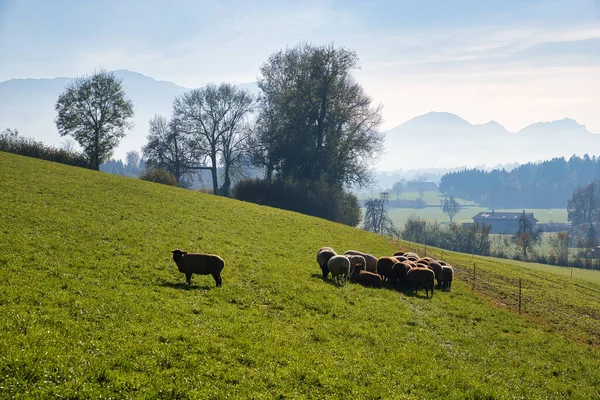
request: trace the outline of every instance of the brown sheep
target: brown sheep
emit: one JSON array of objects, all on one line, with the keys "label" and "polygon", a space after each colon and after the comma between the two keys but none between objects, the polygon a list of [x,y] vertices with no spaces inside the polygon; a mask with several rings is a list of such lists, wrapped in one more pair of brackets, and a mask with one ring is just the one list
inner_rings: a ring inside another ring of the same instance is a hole
[{"label": "brown sheep", "polygon": [[323,280],[327,279],[329,273],[328,264],[329,259],[337,255],[333,249],[329,247],[322,247],[317,253],[317,261],[322,271]]},{"label": "brown sheep", "polygon": [[403,262],[409,260],[406,257],[402,256],[394,256],[394,258],[400,262]]},{"label": "brown sheep", "polygon": [[419,257],[418,254],[414,252],[408,252],[404,254],[405,257],[410,258],[412,257],[417,259],[418,261]]},{"label": "brown sheep", "polygon": [[423,257],[425,258],[419,258],[417,261],[417,263],[421,263],[425,265],[427,265],[432,261],[433,261],[432,259],[428,257]]},{"label": "brown sheep", "polygon": [[367,265],[366,266],[366,271],[377,273],[377,258],[370,254],[361,252],[353,250],[349,250],[344,253],[344,255],[360,255],[364,257],[366,261]]},{"label": "brown sheep", "polygon": [[437,286],[439,289],[441,285],[442,275],[442,266],[437,262],[431,262],[428,266],[428,268],[434,271],[435,277],[437,281]]},{"label": "brown sheep", "polygon": [[391,273],[391,280],[393,288],[402,288],[406,286],[406,276],[408,271],[412,268],[410,264],[406,262],[397,262],[393,267]]},{"label": "brown sheep", "polygon": [[436,260],[436,262],[443,266],[445,265],[449,265],[445,262],[440,260]]},{"label": "brown sheep", "polygon": [[416,293],[419,288],[425,289],[427,297],[429,297],[429,290],[431,290],[431,295],[433,298],[434,286],[434,280],[435,276],[433,271],[427,268],[420,268],[419,267],[410,269],[407,273],[407,286]]},{"label": "brown sheep", "polygon": [[453,278],[454,272],[452,267],[448,265],[444,265],[443,267],[442,265],[442,271],[441,275],[442,279],[441,285],[441,289],[446,291],[450,291]]},{"label": "brown sheep", "polygon": [[380,275],[367,271],[360,270],[358,276],[358,281],[361,285],[371,287],[378,288],[382,287],[382,279]]},{"label": "brown sheep", "polygon": [[180,272],[185,273],[187,286],[191,284],[191,280],[192,274],[208,275],[212,275],[218,287],[222,286],[222,279],[220,274],[224,267],[224,260],[219,256],[211,254],[197,253],[190,253],[177,249],[172,251],[173,255],[173,259],[177,266]]},{"label": "brown sheep", "polygon": [[399,262],[395,258],[391,257],[380,257],[377,262],[377,273],[382,277],[384,282],[390,281],[392,269],[394,265]]},{"label": "brown sheep", "polygon": [[399,251],[397,252],[395,252],[393,256],[404,256],[405,254],[405,252]]},{"label": "brown sheep", "polygon": [[349,278],[352,283],[358,283],[360,278],[360,272],[365,270],[363,266],[359,265],[357,265],[351,270],[350,277],[351,278]]}]

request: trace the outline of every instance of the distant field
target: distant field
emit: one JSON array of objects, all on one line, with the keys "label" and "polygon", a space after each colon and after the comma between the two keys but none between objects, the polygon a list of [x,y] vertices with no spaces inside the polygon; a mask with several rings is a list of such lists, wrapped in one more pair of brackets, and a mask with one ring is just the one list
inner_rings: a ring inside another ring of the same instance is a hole
[{"label": "distant field", "polygon": [[517,266],[537,271],[550,273],[567,277],[577,278],[595,284],[600,284],[600,271],[588,269],[563,267],[537,263],[518,261],[519,260],[502,259],[491,257],[477,256],[477,258],[482,258]]},{"label": "distant field", "polygon": [[[398,209],[389,209],[388,214],[396,226],[402,227],[410,216],[416,216],[429,221],[436,221],[442,223],[450,222],[448,217],[439,206],[437,207],[428,207],[421,209],[402,208]],[[566,207],[565,209],[526,209],[526,212],[533,212],[535,217],[539,223],[558,222],[568,223]],[[491,211],[487,208],[469,206],[464,208],[454,217],[454,221],[458,223],[473,222],[471,218],[480,212]],[[498,209],[497,212],[521,212],[524,210],[510,209]]]},{"label": "distant field", "polygon": [[[444,197],[438,192],[428,191],[423,192],[423,199],[427,205],[439,206],[440,202]],[[398,198],[394,192],[389,192],[389,199],[392,200],[402,199],[407,200],[416,200],[419,196],[419,191],[412,191],[408,192],[403,192]],[[362,192],[357,194],[358,200],[365,200],[380,197],[380,192],[376,191],[370,192]],[[475,203],[461,199],[457,199],[461,205],[472,205]]]}]

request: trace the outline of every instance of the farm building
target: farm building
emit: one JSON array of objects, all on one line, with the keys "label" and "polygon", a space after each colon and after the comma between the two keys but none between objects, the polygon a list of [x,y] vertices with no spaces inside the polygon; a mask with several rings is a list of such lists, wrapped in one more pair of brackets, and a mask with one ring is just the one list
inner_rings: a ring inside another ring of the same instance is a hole
[{"label": "farm building", "polygon": [[534,218],[533,213],[525,213],[524,209],[522,213],[514,212],[496,212],[493,210],[490,212],[481,212],[473,217],[473,223],[485,224],[491,226],[491,233],[495,234],[498,233],[515,234],[519,228],[519,219],[522,217],[528,218],[532,223],[533,228],[535,231],[538,220]]}]

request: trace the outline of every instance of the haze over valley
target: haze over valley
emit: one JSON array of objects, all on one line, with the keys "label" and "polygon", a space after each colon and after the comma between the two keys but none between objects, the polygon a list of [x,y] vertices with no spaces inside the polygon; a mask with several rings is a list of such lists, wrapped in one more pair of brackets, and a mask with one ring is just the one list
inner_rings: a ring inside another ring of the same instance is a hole
[{"label": "haze over valley", "polygon": [[[447,169],[478,166],[488,168],[509,163],[523,163],[560,157],[568,158],[572,155],[600,155],[600,135],[591,132],[579,122],[569,118],[548,122],[535,122],[516,132],[510,132],[495,120],[484,124],[472,124],[455,114],[433,111],[413,118],[385,132],[385,151],[376,164],[375,169],[379,171],[415,170],[432,168]],[[61,77],[52,79],[13,79],[0,83],[0,131],[9,128],[16,128],[24,136],[33,138],[58,147],[65,139],[59,136],[54,121],[56,114],[54,107],[57,98],[71,78]],[[117,70],[114,75],[122,79],[126,93],[132,99],[135,110],[132,127],[115,151],[114,158],[124,159],[127,151],[134,150],[139,151],[146,142],[148,131],[148,121],[156,114],[171,116],[173,98],[192,89],[166,81],[160,81],[133,71]],[[238,85],[256,96],[260,92],[255,81]]]}]

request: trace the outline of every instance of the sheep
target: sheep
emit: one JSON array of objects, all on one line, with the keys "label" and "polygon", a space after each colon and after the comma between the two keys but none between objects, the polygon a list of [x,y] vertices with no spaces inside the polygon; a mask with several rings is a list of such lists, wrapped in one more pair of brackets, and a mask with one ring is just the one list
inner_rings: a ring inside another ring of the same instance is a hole
[{"label": "sheep", "polygon": [[358,276],[358,281],[361,285],[371,287],[378,288],[382,287],[382,279],[380,275],[367,271],[360,270]]},{"label": "sheep", "polygon": [[429,265],[430,262],[434,260],[429,257],[425,257],[417,260],[417,263],[421,263],[425,265]]},{"label": "sheep", "polygon": [[397,252],[395,252],[393,256],[395,257],[398,256],[404,256],[405,254],[405,252],[399,251]]},{"label": "sheep", "polygon": [[436,260],[436,262],[442,266],[447,265],[449,265],[445,262],[440,260]]},{"label": "sheep", "polygon": [[326,280],[329,273],[329,270],[327,264],[329,260],[333,257],[337,255],[333,249],[329,247],[322,247],[317,253],[317,261],[322,271],[323,279]]},{"label": "sheep", "polygon": [[400,262],[403,262],[409,260],[406,257],[402,256],[394,256],[394,258]]},{"label": "sheep", "polygon": [[349,250],[344,253],[344,255],[360,255],[364,257],[366,261],[367,265],[366,266],[366,271],[377,273],[377,258],[370,254],[361,252],[353,250]]},{"label": "sheep", "polygon": [[441,285],[442,275],[442,267],[439,263],[435,262],[431,262],[430,264],[429,262],[428,268],[432,270],[434,272],[436,280],[437,280],[438,287],[439,289]]},{"label": "sheep", "polygon": [[412,257],[417,259],[418,261],[419,257],[418,254],[414,252],[408,252],[403,255],[408,258]]},{"label": "sheep", "polygon": [[416,293],[419,288],[425,288],[427,297],[429,297],[429,289],[432,291],[431,295],[433,298],[434,286],[434,281],[435,275],[433,271],[427,268],[422,268],[419,267],[410,269],[407,273],[407,281],[408,287]]},{"label": "sheep", "polygon": [[366,261],[364,257],[359,255],[349,255],[347,256],[350,261],[350,274],[352,274],[354,270],[357,266],[361,266],[363,270],[366,268]]},{"label": "sheep", "polygon": [[186,274],[186,284],[190,286],[192,274],[208,275],[212,275],[218,288],[222,286],[222,279],[220,274],[224,267],[224,260],[217,255],[200,253],[190,253],[177,249],[172,251],[173,259],[177,266],[179,271]]},{"label": "sheep", "polygon": [[380,257],[377,261],[377,273],[382,277],[384,282],[390,281],[392,269],[394,265],[399,262],[396,259],[392,257]]},{"label": "sheep", "polygon": [[406,262],[399,262],[395,264],[394,263],[390,276],[393,288],[401,287],[399,288],[405,287],[406,283],[406,276],[408,271],[412,268],[410,264]]},{"label": "sheep", "polygon": [[336,283],[344,283],[348,277],[350,272],[350,260],[345,256],[341,255],[337,255],[330,258],[327,264],[327,266],[332,275],[332,277]]},{"label": "sheep", "polygon": [[442,280],[441,285],[441,289],[446,291],[450,291],[453,278],[454,272],[452,267],[448,265],[443,265],[441,274]]},{"label": "sheep", "polygon": [[359,283],[360,277],[360,272],[365,270],[365,267],[360,265],[356,265],[352,270],[350,274],[349,280],[353,283]]}]

